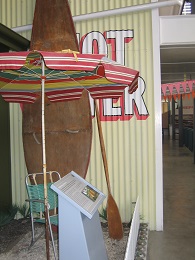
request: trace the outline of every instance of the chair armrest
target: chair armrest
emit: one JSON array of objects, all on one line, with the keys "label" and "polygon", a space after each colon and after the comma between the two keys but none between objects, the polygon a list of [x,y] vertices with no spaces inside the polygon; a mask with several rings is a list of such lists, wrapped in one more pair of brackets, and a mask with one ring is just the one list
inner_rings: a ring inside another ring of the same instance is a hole
[{"label": "chair armrest", "polygon": [[[45,204],[45,201],[44,200],[36,199],[26,199],[25,201],[30,203],[31,202],[36,202]],[[50,205],[51,204],[47,203],[47,208],[50,209]]]},{"label": "chair armrest", "polygon": [[36,199],[27,199],[24,201],[29,202],[34,202],[43,203],[44,205],[44,200]]}]

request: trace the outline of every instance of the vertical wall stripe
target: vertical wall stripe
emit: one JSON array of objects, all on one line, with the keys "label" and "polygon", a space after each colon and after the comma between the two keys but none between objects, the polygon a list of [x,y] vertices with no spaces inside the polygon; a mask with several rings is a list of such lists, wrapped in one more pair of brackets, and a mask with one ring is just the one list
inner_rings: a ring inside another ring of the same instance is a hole
[{"label": "vertical wall stripe", "polygon": [[11,132],[10,136],[11,140],[11,164],[12,178],[11,176],[12,182],[12,199],[13,203],[20,205],[24,204],[27,197],[25,183],[25,177],[27,174],[27,172],[25,164],[23,148],[22,135],[22,114],[20,106],[17,104],[10,104],[10,126]]}]

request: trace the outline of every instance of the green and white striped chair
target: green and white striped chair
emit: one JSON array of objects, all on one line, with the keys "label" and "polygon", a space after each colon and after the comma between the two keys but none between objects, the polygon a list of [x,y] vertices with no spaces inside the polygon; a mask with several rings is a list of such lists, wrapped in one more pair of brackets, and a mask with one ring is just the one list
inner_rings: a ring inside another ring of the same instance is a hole
[{"label": "green and white striped chair", "polygon": [[[45,224],[45,213],[44,194],[43,173],[31,173],[33,174],[28,174],[26,177],[26,186],[29,199],[25,200],[29,202],[31,221],[32,230],[32,234],[31,247],[39,237],[35,240],[35,230],[34,223],[36,222]],[[48,204],[48,218],[50,234],[54,252],[55,259],[56,257],[56,252],[54,242],[53,234],[51,225],[53,225],[57,226],[58,224],[58,211],[57,213],[58,205],[58,196],[50,187],[52,184],[61,178],[59,173],[55,171],[51,171],[47,172],[47,182]]]}]

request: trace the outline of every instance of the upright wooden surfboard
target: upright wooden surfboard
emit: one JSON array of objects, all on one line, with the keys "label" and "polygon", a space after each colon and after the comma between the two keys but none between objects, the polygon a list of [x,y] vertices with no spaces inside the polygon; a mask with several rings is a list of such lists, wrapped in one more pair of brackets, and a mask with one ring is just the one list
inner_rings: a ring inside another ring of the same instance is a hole
[{"label": "upright wooden surfboard", "polygon": [[[58,171],[63,176],[73,170],[85,179],[87,171],[90,157],[92,137],[92,120],[88,93],[84,91],[81,99],[76,101],[61,102],[57,103],[52,103],[46,100],[45,109],[46,147],[46,151],[47,171],[54,170]],[[30,50],[59,51],[67,49],[78,51],[78,45],[74,26],[68,2],[67,0],[37,0],[35,8]],[[39,99],[33,104],[25,104],[23,108],[23,138],[24,152],[28,173],[38,172],[42,172],[42,160],[41,127],[41,99]]]}]

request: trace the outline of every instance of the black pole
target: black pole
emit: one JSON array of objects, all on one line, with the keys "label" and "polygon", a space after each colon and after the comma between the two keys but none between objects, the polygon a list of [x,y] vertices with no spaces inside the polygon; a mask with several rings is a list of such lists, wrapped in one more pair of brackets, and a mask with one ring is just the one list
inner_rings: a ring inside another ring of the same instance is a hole
[{"label": "black pole", "polygon": [[195,14],[195,0],[191,0],[190,3],[191,1],[191,14]]},{"label": "black pole", "polygon": [[193,151],[194,163],[195,165],[195,97],[193,100]]},{"label": "black pole", "polygon": [[175,101],[173,97],[172,98],[172,139],[175,140]]},{"label": "black pole", "polygon": [[179,147],[182,147],[183,145],[183,108],[182,95],[180,96],[179,109]]}]

